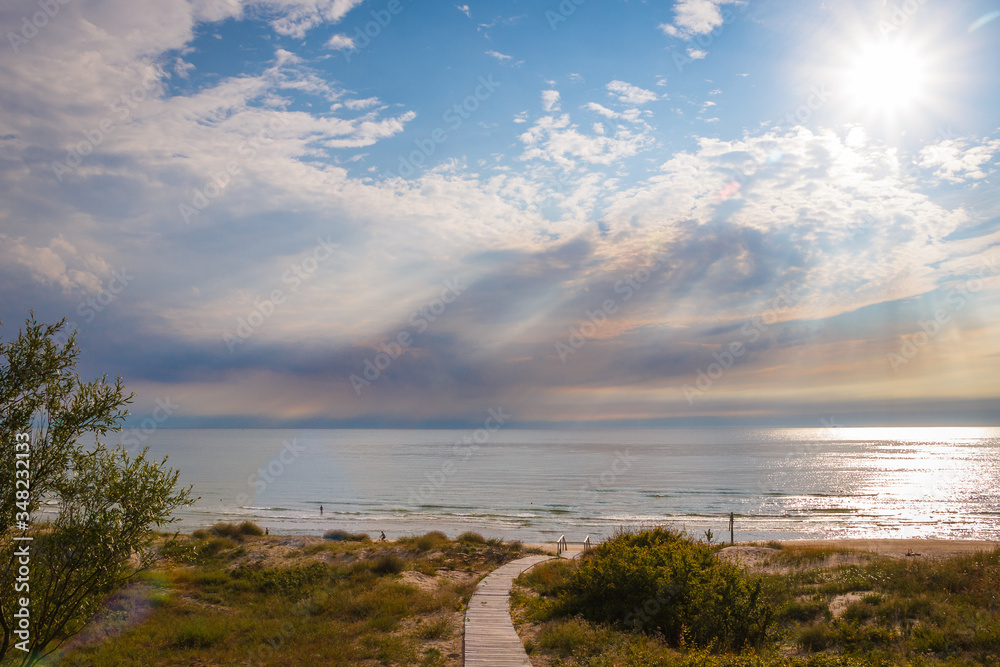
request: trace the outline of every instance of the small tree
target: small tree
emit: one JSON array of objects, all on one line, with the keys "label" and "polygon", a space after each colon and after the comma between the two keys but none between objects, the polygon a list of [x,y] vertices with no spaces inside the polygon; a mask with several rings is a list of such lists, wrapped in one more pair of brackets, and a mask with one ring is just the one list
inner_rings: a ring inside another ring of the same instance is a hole
[{"label": "small tree", "polygon": [[[6,345],[0,337],[0,582],[0,659],[6,664],[32,665],[51,653],[93,618],[107,597],[152,563],[154,556],[150,546],[154,527],[170,523],[172,510],[191,503],[190,489],[176,489],[178,473],[146,457],[145,449],[132,458],[120,445],[110,450],[98,438],[119,429],[133,395],[124,395],[120,377],[110,385],[106,376],[83,383],[74,370],[78,354],[74,332],[63,345],[55,341],[66,320],[53,325],[38,324],[31,315],[16,340]],[[15,443],[25,439],[18,434],[30,435],[30,493],[15,496],[16,462]],[[15,576],[21,563],[15,551],[30,543],[29,590],[15,591]],[[30,637],[25,645],[11,620],[23,597],[29,599]],[[25,510],[31,516],[29,531],[22,530]],[[33,541],[14,541],[15,536],[31,536]],[[93,445],[81,441],[93,433]],[[39,514],[43,506],[52,510]]]}]

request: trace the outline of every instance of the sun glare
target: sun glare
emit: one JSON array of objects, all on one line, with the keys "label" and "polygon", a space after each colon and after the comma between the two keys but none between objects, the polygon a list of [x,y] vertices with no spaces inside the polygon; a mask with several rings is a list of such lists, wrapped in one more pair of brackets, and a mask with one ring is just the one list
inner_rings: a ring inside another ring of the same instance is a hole
[{"label": "sun glare", "polygon": [[845,87],[854,103],[868,111],[891,115],[897,115],[914,107],[919,102],[924,90],[925,78],[925,67],[922,59],[915,49],[894,42],[880,42],[869,45],[856,54],[846,73]]}]

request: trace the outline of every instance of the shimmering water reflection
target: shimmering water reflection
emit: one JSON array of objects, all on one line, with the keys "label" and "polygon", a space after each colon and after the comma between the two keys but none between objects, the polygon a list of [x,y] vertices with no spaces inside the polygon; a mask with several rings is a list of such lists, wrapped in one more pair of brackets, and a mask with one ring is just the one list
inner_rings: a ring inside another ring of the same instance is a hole
[{"label": "shimmering water reflection", "polygon": [[843,537],[926,537],[1000,539],[1000,428],[832,428],[802,429],[499,430],[476,449],[460,442],[472,432],[413,430],[160,430],[150,441],[153,454],[168,454],[201,499],[178,516],[184,530],[222,520],[250,519],[279,532],[314,532],[335,527],[395,535],[439,529],[452,533],[468,530],[528,540],[549,540],[564,533],[572,540],[588,534],[600,539],[622,525],[670,524],[700,535],[707,528],[720,536],[734,511],[739,539]]}]

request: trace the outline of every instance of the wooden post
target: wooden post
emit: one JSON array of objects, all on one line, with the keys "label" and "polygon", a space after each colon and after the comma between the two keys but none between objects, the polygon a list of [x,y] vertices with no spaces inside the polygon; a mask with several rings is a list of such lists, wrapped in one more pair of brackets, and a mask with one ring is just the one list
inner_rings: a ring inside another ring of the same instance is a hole
[{"label": "wooden post", "polygon": [[734,513],[731,511],[729,521],[729,526],[731,537],[731,545],[734,544]]}]

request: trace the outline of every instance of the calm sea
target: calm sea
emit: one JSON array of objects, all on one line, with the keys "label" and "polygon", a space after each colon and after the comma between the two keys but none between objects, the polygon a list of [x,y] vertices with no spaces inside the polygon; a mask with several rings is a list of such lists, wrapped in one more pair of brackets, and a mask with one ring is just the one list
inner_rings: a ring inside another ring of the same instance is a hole
[{"label": "calm sea", "polygon": [[523,541],[553,541],[564,533],[569,541],[599,540],[622,526],[671,525],[701,537],[706,529],[727,540],[729,512],[735,513],[736,540],[838,537],[933,537],[1000,540],[1000,428],[831,428],[795,429],[478,430],[158,430],[149,439],[152,455],[169,455],[169,465],[179,469],[182,483],[192,485],[199,501],[177,514],[179,529],[188,530],[221,521],[252,520],[276,533],[316,533],[335,528],[393,537],[439,529],[453,536],[467,530]]}]

